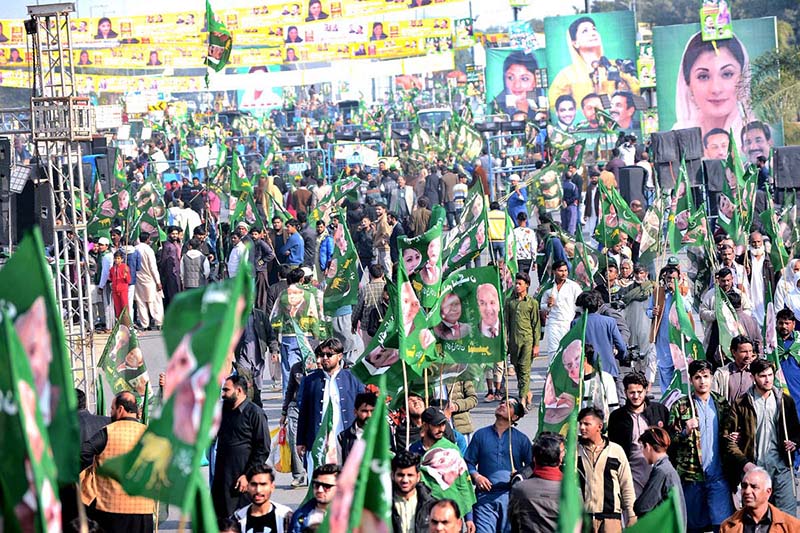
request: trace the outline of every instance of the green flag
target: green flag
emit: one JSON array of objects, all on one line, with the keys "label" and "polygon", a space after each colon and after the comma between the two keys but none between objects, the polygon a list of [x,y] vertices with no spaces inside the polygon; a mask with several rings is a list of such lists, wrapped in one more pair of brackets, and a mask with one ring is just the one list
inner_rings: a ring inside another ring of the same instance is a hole
[{"label": "green flag", "polygon": [[474,260],[488,245],[488,221],[486,207],[486,200],[478,180],[469,190],[465,206],[457,225],[449,230],[444,240],[443,262],[445,275]]},{"label": "green flag", "polygon": [[97,473],[117,479],[128,494],[144,496],[178,505],[185,514],[192,514],[198,481],[193,474],[197,471],[219,423],[218,413],[221,406],[218,400],[220,385],[232,370],[233,349],[243,330],[252,301],[253,285],[249,269],[241,269],[236,277],[198,289],[183,292],[171,303],[164,320],[164,340],[170,356],[163,393],[164,403],[159,413],[154,413],[153,419],[137,445],[128,453],[105,462]]},{"label": "green flag", "polygon": [[662,234],[664,207],[664,197],[657,197],[646,212],[642,224],[641,230],[636,238],[639,243],[639,262],[643,264],[651,264],[660,253],[662,244]]},{"label": "green flag", "polygon": [[617,189],[608,189],[602,182],[598,182],[598,190],[600,194],[600,212],[605,214],[599,220],[593,237],[606,247],[610,247],[618,243],[620,232],[632,237],[638,235],[640,223],[639,219],[632,211]]},{"label": "green flag", "polygon": [[353,366],[351,371],[362,383],[378,385],[381,381],[381,376],[386,375],[386,381],[396,389],[403,383],[403,375],[402,366],[399,362],[399,339],[395,314],[397,294],[396,286],[388,280],[386,287],[389,293],[390,302],[385,316],[381,317],[381,324],[362,355]]},{"label": "green flag", "polygon": [[421,465],[422,480],[431,490],[432,496],[436,499],[453,499],[457,504],[462,516],[471,511],[476,499],[474,488],[468,473],[467,465],[456,445],[446,438],[441,438],[422,456]]},{"label": "green flag", "polygon": [[669,341],[671,345],[671,349],[677,349],[681,351],[685,357],[694,360],[706,359],[705,352],[702,344],[695,334],[693,324],[686,310],[682,295],[680,294],[680,290],[674,290],[674,302],[670,309],[668,329]]},{"label": "green flag", "polygon": [[400,358],[405,361],[415,373],[421,374],[423,370],[438,360],[436,353],[436,340],[429,325],[428,317],[422,308],[421,304],[406,271],[405,262],[401,261],[397,271],[398,299],[394,302],[395,307],[394,312],[396,316],[401,318],[398,327],[398,341]]},{"label": "green flag", "polygon": [[782,238],[777,218],[771,193],[767,189],[766,196],[766,200],[767,208],[759,216],[766,233],[769,238],[771,243],[770,252],[770,259],[776,271],[783,270],[788,263],[789,257],[785,244]]},{"label": "green flag", "polygon": [[715,310],[716,320],[719,332],[719,346],[725,357],[729,360],[733,360],[733,358],[730,347],[731,340],[738,335],[746,335],[746,332],[738,319],[737,315],[726,294],[717,285],[715,300]]},{"label": "green flag", "polygon": [[584,290],[590,290],[595,286],[594,277],[597,271],[599,262],[596,249],[586,245],[583,237],[582,230],[579,223],[576,234],[575,251],[572,263],[571,276],[573,280],[579,283]]},{"label": "green flag", "polygon": [[[77,399],[75,395],[71,361],[64,330],[64,321],[71,327],[74,316],[62,318],[62,312],[56,300],[53,277],[43,253],[45,248],[39,228],[35,228],[32,232],[24,237],[15,252],[0,271],[0,301],[4,300],[13,305],[18,317],[14,322],[33,371],[36,397],[51,442],[57,444],[53,451],[58,472],[59,485],[77,482],[79,472],[80,436],[77,414]],[[81,313],[83,309],[79,306],[74,309],[74,313]]]},{"label": "green flag", "polygon": [[150,384],[149,376],[142,351],[139,345],[138,337],[135,330],[129,327],[130,322],[127,307],[113,327],[98,364],[98,368],[103,371],[113,393],[116,394],[124,390],[136,392],[139,402],[139,407],[143,407],[143,400]]},{"label": "green flag", "polygon": [[718,225],[723,228],[734,241],[736,245],[742,246],[746,243],[743,226],[741,198],[740,189],[744,183],[744,171],[733,131],[731,129],[729,136],[728,156],[725,166],[726,178],[723,183],[723,188],[719,200]]},{"label": "green flag", "polygon": [[339,210],[339,221],[332,235],[333,245],[333,254],[328,267],[323,273],[326,283],[323,299],[324,307],[331,312],[348,305],[355,306],[358,301],[358,292],[359,274],[358,269],[359,259],[348,229],[344,210]]},{"label": "green flag", "polygon": [[208,40],[208,53],[205,61],[207,66],[217,72],[221,71],[227,65],[232,49],[232,38],[230,33],[226,28],[224,23],[217,21],[213,11],[209,0],[206,0],[206,25],[209,33]]},{"label": "green flag", "polygon": [[213,502],[208,481],[201,471],[197,470],[194,474],[195,480],[194,484],[196,488],[192,514],[191,512],[192,532],[197,533],[219,533],[218,523],[214,508]]},{"label": "green flag", "polygon": [[[0,306],[0,388],[3,392],[3,407],[0,411],[0,448],[4,451],[0,457],[0,502],[2,510],[4,531],[14,533],[31,532],[42,533],[61,530],[56,467],[44,416],[41,408],[42,398],[38,392],[36,368],[43,361],[30,358],[23,346],[21,336],[37,336],[41,340],[47,336],[45,306],[41,295],[27,312],[16,316],[17,310],[8,300]],[[71,459],[76,466],[79,458],[75,456]],[[59,446],[69,445],[67,442],[59,442]],[[39,346],[46,351],[49,347]],[[11,322],[17,316],[15,324]]]},{"label": "green flag", "polygon": [[639,518],[635,524],[624,529],[625,533],[652,533],[656,531],[675,533],[684,533],[686,528],[679,491],[681,487],[673,487],[669,491],[667,499],[643,516]]},{"label": "green flag", "polygon": [[573,410],[569,418],[565,447],[564,472],[560,488],[558,526],[557,531],[565,533],[581,532],[585,517],[580,487],[578,479],[577,458],[577,410]]},{"label": "green flag", "polygon": [[403,236],[398,237],[398,247],[407,273],[423,308],[429,309],[435,304],[439,297],[440,286],[442,281],[442,224],[440,223],[418,236],[410,238]]},{"label": "green flag", "polygon": [[230,188],[231,192],[245,192],[252,193],[253,189],[252,184],[247,176],[245,167],[242,164],[238,153],[234,151],[232,155],[232,163],[230,173]]},{"label": "green flag", "polygon": [[232,227],[240,221],[244,221],[250,225],[254,224],[263,229],[265,226],[254,200],[251,192],[246,191],[242,191],[236,199],[235,207],[233,212],[230,216],[230,221]]},{"label": "green flag", "polygon": [[[392,494],[390,438],[386,400],[386,377],[380,380],[380,392],[374,412],[365,425],[362,439],[355,444],[347,459],[339,478],[337,492],[320,530],[322,532],[355,531],[390,531],[392,521]],[[358,472],[353,485],[350,481],[352,471]]]},{"label": "green flag", "polygon": [[501,360],[505,353],[505,345],[500,283],[498,267],[493,266],[459,270],[447,276],[441,287],[442,296],[430,312],[430,324],[433,334],[440,342],[443,355],[450,361],[457,363],[491,363]]},{"label": "green flag", "polygon": [[543,398],[539,410],[538,432],[549,431],[564,434],[568,429],[570,415],[579,411],[581,400],[581,389],[583,380],[586,319],[585,311],[581,317],[561,341],[557,352],[549,366],[548,372],[543,391]]},{"label": "green flag", "polygon": [[119,148],[115,148],[114,165],[114,175],[117,180],[121,182],[127,182],[127,176],[125,170],[125,159],[123,151]]},{"label": "green flag", "polygon": [[[337,435],[335,431],[334,420],[334,407],[329,398],[324,408],[324,413],[311,448],[308,452],[306,459],[307,472],[313,472],[316,468],[325,464],[338,464],[337,449]],[[308,491],[304,500],[307,501],[313,497],[313,484],[309,483]]]}]

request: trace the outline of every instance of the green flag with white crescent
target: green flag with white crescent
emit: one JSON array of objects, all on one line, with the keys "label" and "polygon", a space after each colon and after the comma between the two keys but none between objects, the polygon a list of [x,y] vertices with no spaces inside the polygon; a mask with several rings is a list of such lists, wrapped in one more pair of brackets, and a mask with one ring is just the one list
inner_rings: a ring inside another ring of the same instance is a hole
[{"label": "green flag with white crescent", "polygon": [[652,533],[656,531],[675,533],[683,533],[686,531],[684,513],[679,492],[681,487],[673,486],[669,491],[666,499],[643,516],[639,518],[634,525],[626,527],[623,531],[626,533]]},{"label": "green flag with white crescent", "polygon": [[129,310],[126,308],[120,318],[113,327],[98,364],[98,368],[104,372],[105,378],[114,394],[124,391],[131,391],[136,393],[139,401],[139,407],[143,406],[142,402],[150,384],[150,380],[143,353],[139,345],[138,337],[135,330],[130,327]]},{"label": "green flag with white crescent", "polygon": [[[35,364],[41,364],[41,360],[30,359],[22,343],[24,335],[39,335],[40,342],[47,335],[46,327],[37,327],[38,331],[31,330],[31,326],[44,325],[46,320],[43,298],[39,297],[28,312],[18,316],[16,308],[7,301],[0,303],[0,389],[4,395],[0,414],[0,446],[3,451],[0,461],[0,507],[2,511],[4,531],[11,533],[43,533],[61,530],[61,505],[59,501],[56,466],[39,394]],[[62,441],[59,446],[66,445],[75,452],[74,446]],[[76,455],[72,460],[75,465],[79,462]]]},{"label": "green flag with white crescent", "polygon": [[[14,325],[33,372],[36,398],[50,441],[57,444],[53,450],[60,485],[78,481],[79,470],[80,436],[71,360],[63,324],[70,323],[78,316],[63,316],[61,308],[57,302],[53,285],[64,280],[53,280],[52,271],[44,256],[45,247],[39,229],[35,228],[23,238],[16,250],[0,271],[0,301],[6,301],[16,309]],[[79,314],[84,311],[78,306],[73,308],[73,313]],[[3,471],[3,478],[9,471]]]},{"label": "green flag with white crescent", "polygon": [[715,312],[716,320],[719,332],[719,346],[721,351],[728,360],[733,360],[732,353],[730,347],[731,340],[736,336],[741,335],[746,335],[746,332],[738,319],[737,315],[726,294],[717,285],[715,300]]},{"label": "green flag with white crescent", "polygon": [[583,379],[585,348],[586,312],[581,317],[559,343],[558,350],[549,366],[543,390],[543,398],[539,410],[538,432],[550,431],[564,435],[568,429],[570,416],[576,413],[580,406],[581,387]]},{"label": "green flag with white crescent", "polygon": [[177,505],[187,515],[193,511],[198,480],[193,474],[197,472],[219,424],[221,404],[218,400],[220,385],[232,370],[234,348],[243,331],[252,302],[253,286],[250,269],[240,269],[236,277],[200,288],[180,293],[169,307],[163,323],[164,341],[170,357],[167,367],[161,412],[154,412],[152,421],[138,443],[129,453],[105,461],[98,470],[98,474],[116,479],[128,494],[144,496]]}]

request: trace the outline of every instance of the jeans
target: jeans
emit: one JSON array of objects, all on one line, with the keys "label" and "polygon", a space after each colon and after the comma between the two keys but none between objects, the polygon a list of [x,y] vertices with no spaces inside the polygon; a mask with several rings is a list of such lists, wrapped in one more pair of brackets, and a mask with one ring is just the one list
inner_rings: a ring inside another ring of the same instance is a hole
[{"label": "jeans", "polygon": [[285,398],[287,388],[290,378],[290,370],[293,365],[302,360],[302,354],[295,336],[282,336],[280,347],[282,383],[282,393]]},{"label": "jeans", "polygon": [[510,525],[508,521],[509,509],[509,492],[497,493],[492,493],[478,492],[477,497],[478,501],[473,507],[473,518],[476,530],[476,533],[505,533],[510,531]]},{"label": "jeans", "polygon": [[782,511],[792,516],[796,516],[797,504],[793,489],[793,479],[791,471],[788,467],[783,466],[776,470],[769,469],[772,481],[772,494],[769,501]]},{"label": "jeans", "polygon": [[495,264],[499,260],[505,258],[505,242],[501,241],[492,241],[491,244],[492,253]]},{"label": "jeans", "polygon": [[655,189],[648,188],[644,188],[644,195],[646,204],[645,208],[649,208],[654,202],[656,196]]},{"label": "jeans", "polygon": [[570,235],[574,236],[577,228],[577,222],[578,210],[576,205],[571,205],[561,209],[561,221],[562,229]]},{"label": "jeans", "polygon": [[723,521],[734,513],[734,509],[728,483],[722,478],[700,482],[682,482],[686,502],[688,523],[687,531],[704,531],[710,526],[719,526]]},{"label": "jeans", "polygon": [[384,272],[388,280],[392,278],[392,263],[389,249],[384,250],[380,249],[375,249],[376,254],[373,259],[373,264],[380,264],[384,268]]}]

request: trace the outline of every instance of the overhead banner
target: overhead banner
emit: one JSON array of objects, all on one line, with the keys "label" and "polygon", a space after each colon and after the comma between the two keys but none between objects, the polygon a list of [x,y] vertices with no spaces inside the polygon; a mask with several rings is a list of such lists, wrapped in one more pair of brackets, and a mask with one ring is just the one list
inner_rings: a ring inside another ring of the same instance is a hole
[{"label": "overhead banner", "polygon": [[783,145],[783,132],[781,124],[764,124],[763,119],[754,112],[750,99],[748,84],[751,60],[777,48],[776,18],[733,20],[733,35],[728,39],[711,42],[703,41],[699,23],[653,28],[655,60],[659,70],[659,82],[657,88],[659,127],[661,131],[695,127],[701,127],[706,157],[711,157],[715,138],[720,139],[732,129],[743,156],[752,164],[760,154],[768,158],[770,147]]},{"label": "overhead banner", "polygon": [[572,131],[585,120],[589,129],[597,129],[599,125],[594,110],[610,103],[610,107],[604,107],[624,131],[638,133],[640,129],[640,114],[635,109],[633,97],[640,94],[637,66],[636,26],[633,13],[629,11],[617,11],[605,13],[554,17],[546,17],[544,21],[549,87],[549,103],[553,124],[565,131]]},{"label": "overhead banner", "polygon": [[545,49],[540,49],[527,53],[520,49],[507,49],[489,48],[486,52],[486,64],[485,77],[487,102],[492,113],[506,113],[512,118],[535,120],[537,110],[545,110],[547,106],[543,76],[546,77]]}]

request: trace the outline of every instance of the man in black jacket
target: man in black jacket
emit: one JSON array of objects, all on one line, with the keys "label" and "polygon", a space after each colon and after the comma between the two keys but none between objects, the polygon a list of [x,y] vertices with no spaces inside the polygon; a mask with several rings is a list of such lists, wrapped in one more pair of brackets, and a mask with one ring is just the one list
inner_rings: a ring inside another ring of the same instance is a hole
[{"label": "man in black jacket", "polygon": [[638,497],[647,481],[650,471],[650,467],[643,455],[641,446],[638,442],[639,436],[650,426],[666,427],[669,420],[669,410],[662,404],[648,399],[649,383],[643,373],[633,371],[624,377],[623,383],[626,400],[625,405],[612,412],[609,417],[608,428],[608,438],[622,447],[629,461],[633,478],[636,495]]},{"label": "man in black jacket", "polygon": [[364,428],[366,423],[371,417],[376,405],[377,397],[374,393],[366,392],[357,395],[354,402],[355,408],[355,420],[352,425],[340,433],[338,437],[339,448],[341,452],[340,465],[344,464],[351,450],[354,443],[363,436]]},{"label": "man in black jacket", "polygon": [[428,531],[429,527],[428,520],[430,509],[436,502],[427,486],[420,482],[420,456],[404,450],[397,453],[391,461],[393,488],[392,523],[392,529],[394,533],[408,533]]}]

